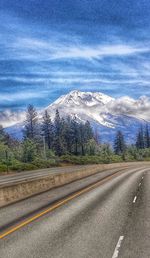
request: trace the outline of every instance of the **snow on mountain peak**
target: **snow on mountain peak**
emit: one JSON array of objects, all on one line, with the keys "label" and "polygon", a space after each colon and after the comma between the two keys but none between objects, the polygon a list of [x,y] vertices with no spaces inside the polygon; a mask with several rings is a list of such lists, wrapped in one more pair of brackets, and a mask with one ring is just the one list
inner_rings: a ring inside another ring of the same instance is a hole
[{"label": "snow on mountain peak", "polygon": [[62,116],[75,115],[80,119],[78,120],[87,121],[85,120],[93,121],[97,123],[106,127],[113,128],[117,127],[116,117],[121,117],[126,116],[141,120],[142,119],[146,119],[144,120],[150,121],[150,101],[148,97],[142,97],[136,100],[130,97],[125,96],[115,99],[111,97],[100,92],[83,92],[78,90],[74,90],[69,93],[58,98],[54,103],[47,107],[48,111],[51,115],[53,119],[55,111],[58,108]]},{"label": "snow on mountain peak", "polygon": [[78,105],[76,106],[83,105],[88,106],[103,105],[107,104],[109,101],[114,100],[113,98],[102,93],[98,92],[82,92],[77,90],[73,90],[75,91],[72,91],[66,95],[63,95],[57,99],[54,103],[49,106],[50,107],[54,105],[66,105],[64,106],[73,105]]},{"label": "snow on mountain peak", "polygon": [[102,125],[110,127],[113,127],[113,124],[105,119],[107,111],[106,107],[109,102],[114,100],[113,98],[102,93],[98,92],[84,92],[76,90],[72,91],[66,95],[64,95],[57,99],[54,103],[47,107],[48,112],[51,114],[52,118],[54,117],[54,113],[56,109],[59,109],[61,115],[63,116],[74,115],[80,119],[78,120],[87,121],[85,120],[94,121]]},{"label": "snow on mountain peak", "polygon": [[[141,123],[150,122],[150,100],[147,96],[143,96],[138,99],[134,99],[130,97],[126,96],[121,97],[115,99],[109,96],[99,92],[83,92],[78,90],[74,90],[67,94],[60,97],[54,102],[46,108],[40,111],[38,115],[41,122],[44,111],[47,110],[53,120],[55,116],[56,109],[58,109],[61,117],[65,117],[69,116],[73,117],[75,116],[79,122],[85,122],[87,119],[94,126],[99,127],[103,132],[103,136],[105,133],[106,139],[110,138],[110,142],[113,134],[114,135],[115,130],[119,129],[125,131],[128,137],[132,134],[131,126],[134,132],[135,132]],[[18,128],[23,129],[24,123],[20,124],[16,124],[6,130],[9,132],[19,132]]]}]

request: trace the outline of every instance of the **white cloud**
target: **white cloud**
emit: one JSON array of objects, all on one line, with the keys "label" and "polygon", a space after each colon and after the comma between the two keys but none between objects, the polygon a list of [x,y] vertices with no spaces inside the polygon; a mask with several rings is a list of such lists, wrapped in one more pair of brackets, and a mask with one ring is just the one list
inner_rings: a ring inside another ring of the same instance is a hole
[{"label": "white cloud", "polygon": [[119,56],[134,55],[140,53],[149,52],[150,50],[150,49],[141,47],[134,47],[129,45],[125,45],[123,44],[121,45],[100,45],[89,47],[91,46],[75,46],[64,48],[61,49],[63,50],[57,50],[56,53],[53,54],[53,58],[57,58],[55,59],[62,58],[81,58],[85,59],[102,58],[106,56]]},{"label": "white cloud", "polygon": [[149,52],[150,48],[144,47],[139,45],[135,45],[120,43],[114,43],[102,45],[103,44],[87,45],[80,42],[73,43],[69,39],[65,41],[61,40],[62,35],[59,39],[53,38],[50,40],[42,40],[38,38],[34,38],[30,37],[22,38],[19,37],[11,43],[10,41],[10,46],[13,51],[9,54],[13,54],[15,58],[21,58],[37,60],[41,60],[64,59],[84,59],[93,61],[95,59],[100,59],[107,56],[126,56],[144,53]]},{"label": "white cloud", "polygon": [[[124,78],[120,79],[115,79],[114,76],[113,77],[112,79],[107,78],[108,76],[108,72],[107,74],[103,73],[103,74],[88,73],[84,73],[80,72],[82,73],[77,73],[73,74],[65,73],[60,74],[46,75],[44,79],[43,75],[42,77],[35,78],[37,77],[31,77],[33,78],[26,76],[27,77],[19,76],[2,76],[0,77],[0,81],[6,81],[10,80],[16,82],[25,83],[34,85],[39,84],[44,84],[50,85],[51,83],[62,84],[69,84],[78,83],[82,84],[89,83],[99,83],[110,84],[110,85],[114,84],[119,85],[126,84],[141,85],[150,86],[150,79],[142,78],[138,75],[133,77],[133,76],[129,79]],[[13,95],[12,93],[12,98],[21,98],[26,96],[20,92],[18,97],[18,93],[14,93]],[[28,98],[33,98],[38,96],[37,92],[30,92],[26,94],[28,94]],[[9,99],[10,101],[10,94],[3,94],[2,98],[0,99]],[[110,72],[109,74],[110,76],[114,75],[117,73]],[[42,93],[43,95],[43,90]]]},{"label": "white cloud", "polygon": [[119,98],[114,100],[114,101],[109,102],[109,105],[107,106],[108,112],[110,112],[117,115],[125,115],[135,117],[139,119],[143,119],[150,122],[150,98],[146,96],[142,96],[138,99],[136,100],[127,96],[126,96]]},{"label": "white cloud", "polygon": [[7,109],[5,110],[0,112],[0,121],[2,126],[4,127],[8,127],[13,125],[19,122],[23,122],[25,119],[25,112],[14,112],[9,109]]},{"label": "white cloud", "polygon": [[34,91],[23,91],[12,93],[12,91],[10,95],[10,93],[5,93],[1,94],[0,101],[2,102],[6,102],[4,101],[9,102],[18,101],[22,101],[30,99],[32,100],[33,99],[40,98],[47,95],[48,91],[47,90],[40,92],[42,91],[37,91],[37,89]]},{"label": "white cloud", "polygon": [[18,82],[27,83],[33,83],[31,84],[42,83],[44,82],[48,79],[46,78],[31,78],[28,76],[25,77],[21,76],[22,77],[18,76],[1,76],[0,79],[0,81],[6,81],[10,80]]}]

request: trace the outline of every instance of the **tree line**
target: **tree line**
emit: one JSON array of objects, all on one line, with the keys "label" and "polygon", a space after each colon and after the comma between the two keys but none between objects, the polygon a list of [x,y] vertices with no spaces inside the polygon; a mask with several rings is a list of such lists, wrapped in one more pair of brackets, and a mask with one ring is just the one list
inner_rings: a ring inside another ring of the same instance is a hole
[{"label": "tree line", "polygon": [[[144,129],[143,126],[141,126],[137,133],[135,141],[135,144],[133,144],[130,146],[135,147],[139,150],[142,149],[150,148],[150,134],[148,125],[146,125]],[[114,142],[114,150],[115,154],[120,155],[124,153],[128,148],[128,146],[125,140],[125,138],[122,132],[120,131],[119,130],[116,134],[116,136]]]},{"label": "tree line", "polygon": [[62,162],[67,162],[75,164],[85,164],[119,162],[123,161],[142,160],[150,160],[150,134],[148,125],[140,127],[136,135],[133,135],[135,142],[131,144],[127,143],[122,131],[118,131],[115,136],[113,146],[108,143],[101,143],[100,140],[103,137],[101,133],[99,138],[98,130],[94,131],[88,120],[85,123],[78,121],[76,117],[69,117],[65,118],[61,117],[57,109],[53,118],[53,120],[46,109],[39,120],[36,108],[32,105],[28,105],[26,112],[26,118],[24,122],[23,137],[20,141],[13,138],[0,126],[0,171],[10,170],[27,170],[53,166],[58,165]]},{"label": "tree line", "polygon": [[68,153],[76,155],[86,155],[86,146],[89,141],[94,138],[93,130],[88,120],[84,123],[79,123],[75,117],[72,118],[68,116],[66,119],[60,117],[59,111],[56,110],[54,121],[52,123],[51,117],[46,109],[41,119],[40,124],[39,122],[36,109],[31,105],[29,105],[27,111],[25,123],[25,127],[23,133],[25,143],[27,141],[36,143],[39,147],[43,145],[45,153],[46,149],[54,151],[57,156],[60,156],[64,154]]}]

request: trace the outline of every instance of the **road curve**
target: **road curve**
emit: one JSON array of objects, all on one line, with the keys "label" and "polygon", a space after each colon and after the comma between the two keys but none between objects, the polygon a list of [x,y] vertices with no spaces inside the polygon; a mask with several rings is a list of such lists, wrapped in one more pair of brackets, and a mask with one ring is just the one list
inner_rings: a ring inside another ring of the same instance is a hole
[{"label": "road curve", "polygon": [[[0,240],[0,257],[22,258],[31,257],[37,258],[54,257],[74,258],[78,257],[91,258],[114,258],[118,257],[145,258],[150,257],[149,252],[149,229],[150,225],[149,221],[150,203],[149,195],[150,183],[150,175],[148,167],[134,168],[125,169],[115,174],[116,170],[107,171],[108,180],[101,179],[105,176],[99,174],[90,177],[47,192],[1,209],[0,212],[0,226],[5,232],[15,225],[15,223],[22,223],[22,219],[27,219],[29,215],[32,217],[34,212],[40,213],[42,209],[46,209],[50,206],[54,205],[58,200],[67,198],[72,195],[101,180],[101,184],[86,191],[50,212],[49,212],[16,231]],[[132,246],[130,244],[130,239],[133,239]],[[134,229],[136,234],[133,234],[132,229]],[[142,235],[138,233],[141,229]],[[145,237],[145,241],[141,240]]]},{"label": "road curve", "polygon": [[[30,171],[17,172],[12,174],[2,175],[0,175],[0,187],[4,187],[3,186],[12,184],[16,183],[20,183],[27,180],[33,180],[40,179],[46,177],[50,175],[54,175],[62,173],[66,173],[75,172],[82,170],[88,169],[88,171],[91,167],[91,171],[94,168],[99,166],[101,169],[101,166],[105,166],[106,167],[105,170],[111,169],[107,166],[121,167],[126,167],[130,165],[130,166],[134,166],[134,163],[132,162],[128,163],[130,164],[126,163],[106,164],[88,165],[76,165],[61,167],[55,167],[51,168],[34,170]],[[143,166],[144,165],[143,162],[139,162],[138,164],[139,166]]]}]

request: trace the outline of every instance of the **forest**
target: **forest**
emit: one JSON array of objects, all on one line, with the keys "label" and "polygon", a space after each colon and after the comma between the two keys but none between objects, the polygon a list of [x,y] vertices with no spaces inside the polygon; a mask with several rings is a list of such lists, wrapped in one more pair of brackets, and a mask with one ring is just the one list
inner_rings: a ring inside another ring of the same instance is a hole
[{"label": "forest", "polygon": [[54,166],[63,166],[73,164],[92,164],[107,163],[133,161],[150,161],[150,134],[148,124],[144,127],[141,125],[137,133],[135,131],[135,144],[127,144],[123,132],[117,130],[113,146],[108,143],[101,143],[100,139],[104,136],[98,134],[98,132],[93,129],[88,120],[84,123],[77,121],[76,117],[69,117],[65,118],[61,117],[57,109],[54,120],[51,120],[50,114],[46,110],[40,121],[39,121],[36,109],[33,105],[28,105],[26,112],[26,118],[24,122],[23,136],[23,140],[17,140],[5,132],[4,128],[0,125],[0,172],[20,171],[37,169],[42,168],[48,168]]}]

